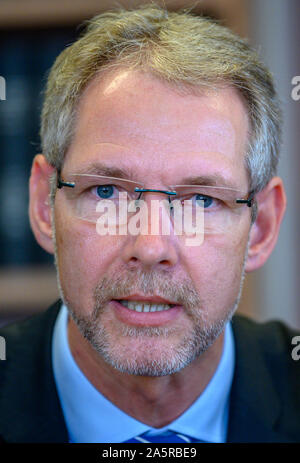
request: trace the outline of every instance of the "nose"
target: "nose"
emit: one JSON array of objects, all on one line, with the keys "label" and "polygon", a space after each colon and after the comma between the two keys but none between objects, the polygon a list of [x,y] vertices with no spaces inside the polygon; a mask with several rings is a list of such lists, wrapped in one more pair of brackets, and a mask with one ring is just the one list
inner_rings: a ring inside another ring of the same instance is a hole
[{"label": "nose", "polygon": [[168,237],[160,235],[144,235],[140,234],[135,237],[130,237],[123,250],[122,258],[126,264],[138,264],[145,267],[152,268],[157,266],[167,269],[175,266],[178,260],[177,250],[176,250],[174,245]]},{"label": "nose", "polygon": [[[142,213],[142,208],[145,207],[146,212],[148,219],[148,227],[140,227],[141,232],[134,236],[129,235],[124,248],[122,257],[125,263],[143,266],[149,268],[158,267],[167,269],[175,266],[178,261],[178,248],[176,238],[172,232],[172,227],[170,224],[170,234],[162,234],[162,223],[170,220],[165,205],[161,203],[160,208],[156,202],[157,209],[151,205],[151,199],[161,199],[161,195],[155,195],[147,193],[143,198],[143,204],[140,210]],[[156,222],[155,226],[152,227],[152,221]],[[157,230],[157,220],[159,223],[159,228]],[[155,235],[150,232],[156,230]]]}]

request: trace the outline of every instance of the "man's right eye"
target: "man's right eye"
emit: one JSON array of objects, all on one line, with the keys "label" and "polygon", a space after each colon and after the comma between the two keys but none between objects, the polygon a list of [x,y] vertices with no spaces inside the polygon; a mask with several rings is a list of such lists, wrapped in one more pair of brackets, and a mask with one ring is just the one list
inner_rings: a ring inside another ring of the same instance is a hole
[{"label": "man's right eye", "polygon": [[99,185],[101,186],[96,186],[95,189],[97,196],[102,199],[109,199],[113,196],[115,187],[112,185]]}]

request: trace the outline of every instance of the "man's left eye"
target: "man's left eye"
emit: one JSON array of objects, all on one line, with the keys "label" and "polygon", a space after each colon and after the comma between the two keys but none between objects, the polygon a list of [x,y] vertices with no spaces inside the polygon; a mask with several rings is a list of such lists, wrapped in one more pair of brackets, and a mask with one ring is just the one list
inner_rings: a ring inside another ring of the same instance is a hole
[{"label": "man's left eye", "polygon": [[214,198],[200,194],[196,194],[195,196],[196,204],[199,200],[199,205],[205,208],[206,208],[210,207],[213,203],[214,202]]}]

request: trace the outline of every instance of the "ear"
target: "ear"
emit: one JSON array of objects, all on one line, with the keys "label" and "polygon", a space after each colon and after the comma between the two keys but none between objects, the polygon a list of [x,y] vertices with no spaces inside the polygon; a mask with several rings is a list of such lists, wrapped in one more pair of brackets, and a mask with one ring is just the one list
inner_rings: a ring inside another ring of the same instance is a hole
[{"label": "ear", "polygon": [[37,241],[43,249],[52,254],[54,253],[54,248],[52,238],[51,215],[51,210],[49,198],[50,188],[50,176],[56,169],[48,163],[44,155],[40,154],[35,156],[32,166],[29,187],[30,202],[29,203],[29,215],[31,227]]},{"label": "ear", "polygon": [[278,177],[273,177],[264,189],[256,195],[256,199],[258,208],[258,212],[256,220],[252,226],[250,233],[250,239],[249,244],[248,257],[245,269],[248,273],[249,272],[262,267],[270,255],[276,243],[278,237],[280,225],[286,208],[286,197],[282,180]]}]

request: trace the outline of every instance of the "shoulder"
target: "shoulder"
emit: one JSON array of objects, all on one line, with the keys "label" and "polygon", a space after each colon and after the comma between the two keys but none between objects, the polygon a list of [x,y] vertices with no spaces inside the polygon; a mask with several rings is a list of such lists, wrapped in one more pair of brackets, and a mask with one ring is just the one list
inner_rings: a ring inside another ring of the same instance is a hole
[{"label": "shoulder", "polygon": [[47,311],[32,316],[20,321],[18,321],[0,328],[0,334],[5,346],[5,360],[0,362],[0,386],[3,379],[6,369],[11,369],[12,366],[22,369],[30,366],[31,362],[39,360],[45,353],[49,353],[51,346],[52,333],[55,321],[61,305],[61,301],[57,300]]},{"label": "shoulder", "polygon": [[58,299],[47,311],[32,316],[24,320],[18,321],[0,328],[0,335],[5,347],[5,360],[0,360],[0,387],[6,375],[6,370],[17,369],[21,371],[26,368],[28,369],[32,368],[34,364],[50,358],[51,342],[54,324],[62,302]]},{"label": "shoulder", "polygon": [[[243,363],[256,365],[263,364],[265,368],[278,384],[282,386],[296,384],[300,387],[300,357],[297,353],[297,349],[300,354],[300,330],[293,329],[281,321],[276,320],[260,323],[241,316],[234,316],[232,322],[233,334],[234,334],[237,363],[239,366]],[[289,383],[283,379],[283,375],[285,375],[285,380],[290,379]]]},{"label": "shoulder", "polygon": [[29,317],[23,320],[12,323],[0,328],[0,334],[5,340],[7,351],[7,355],[9,355],[9,348],[22,343],[25,348],[25,341],[30,339],[32,343],[45,339],[45,334],[47,333],[51,334],[58,312],[61,306],[61,300],[57,300],[47,311]]},{"label": "shoulder", "polygon": [[249,346],[255,343],[262,353],[268,356],[277,356],[286,355],[287,351],[290,355],[296,343],[300,341],[300,330],[293,329],[283,322],[278,320],[274,320],[265,322],[258,322],[237,314],[232,320],[232,325],[235,339],[239,346],[248,342]]},{"label": "shoulder", "polygon": [[62,302],[59,300],[45,312],[6,326],[0,329],[0,336],[4,337],[6,348],[6,360],[0,361],[0,438],[7,442],[67,442],[67,434],[58,398],[51,364],[52,338],[54,325]]},{"label": "shoulder", "polygon": [[[235,344],[235,372],[232,390],[232,396],[233,400],[231,410],[234,423],[232,428],[241,440],[241,423],[245,423],[243,439],[248,442],[249,433],[253,435],[251,441],[281,442],[300,441],[300,426],[299,422],[300,410],[300,330],[295,330],[280,321],[271,321],[259,323],[242,316],[233,316],[232,325]],[[272,432],[277,434],[270,434],[272,428]]]}]

